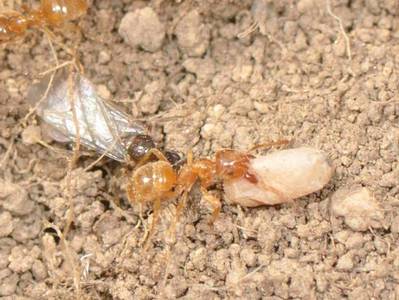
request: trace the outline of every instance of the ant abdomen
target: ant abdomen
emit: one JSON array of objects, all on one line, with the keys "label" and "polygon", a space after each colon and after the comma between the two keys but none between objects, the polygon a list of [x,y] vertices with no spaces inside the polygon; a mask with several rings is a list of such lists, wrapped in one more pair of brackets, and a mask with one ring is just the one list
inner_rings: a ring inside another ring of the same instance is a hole
[{"label": "ant abdomen", "polygon": [[40,10],[47,24],[53,26],[60,26],[66,21],[74,20],[75,19],[86,13],[88,6],[86,0],[42,0]]},{"label": "ant abdomen", "polygon": [[156,161],[145,164],[134,171],[131,181],[131,185],[133,190],[135,194],[132,198],[136,199],[141,202],[145,202],[152,201],[156,199],[163,200],[168,193],[172,191],[176,184],[177,178],[176,173],[171,164],[165,161]]}]

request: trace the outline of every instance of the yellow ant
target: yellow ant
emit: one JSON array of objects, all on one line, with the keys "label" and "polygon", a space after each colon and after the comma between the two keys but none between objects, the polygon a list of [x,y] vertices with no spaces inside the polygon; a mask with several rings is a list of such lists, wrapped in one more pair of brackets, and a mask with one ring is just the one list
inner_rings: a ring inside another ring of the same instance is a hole
[{"label": "yellow ant", "polygon": [[28,29],[35,28],[45,29],[47,26],[54,27],[60,27],[64,22],[76,19],[86,13],[88,6],[86,0],[41,0],[41,6],[37,9],[30,9],[25,6],[23,7],[24,11],[23,13],[15,12],[9,12],[0,14],[0,43],[9,41],[25,34]]},{"label": "yellow ant", "polygon": [[[209,192],[209,188],[218,183],[225,183],[231,180],[236,180],[240,178],[244,178],[255,185],[258,181],[256,176],[250,172],[249,168],[250,160],[255,157],[250,154],[228,149],[221,150],[217,151],[213,160],[205,158],[195,160],[191,151],[187,154],[187,163],[183,165],[179,171],[175,170],[172,165],[160,150],[153,148],[148,151],[138,163],[129,181],[127,188],[127,194],[129,201],[133,204],[138,203],[142,205],[146,203],[153,203],[153,217],[147,237],[147,241],[153,236],[155,225],[158,223],[162,202],[180,196],[181,198],[177,207],[175,219],[170,226],[170,232],[174,232],[174,229],[186,204],[188,195],[195,183],[199,181],[200,188],[204,199],[212,206],[212,216],[210,220],[210,225],[216,220],[220,212],[221,207],[221,203],[219,198]],[[278,142],[257,146],[255,148],[286,144],[288,141],[278,141]],[[153,155],[158,161],[149,161]]]}]

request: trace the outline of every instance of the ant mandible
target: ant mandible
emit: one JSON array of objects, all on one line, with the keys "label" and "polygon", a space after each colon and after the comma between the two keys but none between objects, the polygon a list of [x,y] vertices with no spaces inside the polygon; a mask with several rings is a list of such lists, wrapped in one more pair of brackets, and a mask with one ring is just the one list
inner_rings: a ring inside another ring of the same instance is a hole
[{"label": "ant mandible", "polygon": [[32,28],[59,27],[66,21],[70,21],[75,19],[86,13],[88,6],[86,0],[41,0],[41,6],[37,9],[31,9],[24,7],[24,13],[10,12],[0,15],[0,43],[12,40],[25,34],[27,30]]},{"label": "ant mandible", "polygon": [[[199,181],[200,188],[204,199],[212,206],[212,216],[210,220],[210,225],[216,220],[220,212],[221,207],[221,203],[219,198],[209,192],[209,188],[217,183],[222,184],[232,180],[244,178],[255,185],[258,181],[257,177],[249,171],[250,160],[255,157],[250,154],[228,149],[221,150],[217,151],[213,160],[205,158],[194,160],[192,152],[188,151],[186,164],[182,166],[180,170],[176,171],[166,157],[160,150],[153,148],[148,151],[141,159],[136,166],[127,186],[127,195],[129,200],[132,204],[137,203],[141,205],[145,203],[153,203],[153,217],[148,234],[147,243],[153,234],[155,226],[158,222],[161,208],[161,203],[177,196],[182,196],[177,206],[175,219],[170,226],[170,231],[173,232],[187,201],[188,195],[195,183]],[[286,141],[267,144],[267,147],[273,145],[280,145]],[[153,155],[159,160],[148,162]]]}]

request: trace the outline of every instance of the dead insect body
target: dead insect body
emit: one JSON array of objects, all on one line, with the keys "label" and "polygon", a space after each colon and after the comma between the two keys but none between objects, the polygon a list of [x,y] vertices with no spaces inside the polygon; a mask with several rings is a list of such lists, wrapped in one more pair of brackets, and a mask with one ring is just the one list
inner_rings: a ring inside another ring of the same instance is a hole
[{"label": "dead insect body", "polygon": [[25,34],[27,30],[32,28],[57,27],[61,26],[64,22],[74,20],[86,13],[88,6],[86,0],[41,0],[41,6],[37,9],[24,8],[24,13],[10,12],[0,14],[0,43],[2,42],[9,41]]},{"label": "dead insect body", "polygon": [[65,71],[58,71],[49,87],[50,77],[45,78],[37,84],[33,85],[28,92],[28,100],[37,107],[36,111],[46,127],[46,132],[55,140],[61,142],[75,142],[79,136],[80,144],[99,153],[121,162],[125,162],[131,159],[130,154],[136,159],[155,145],[149,135],[148,128],[144,123],[132,120],[129,116],[116,106],[103,99],[97,94],[93,85],[87,78],[77,72],[69,74]]},{"label": "dead insect body", "polygon": [[[145,123],[132,119],[118,107],[101,98],[96,92],[94,87],[90,80],[78,73],[69,74],[65,71],[58,71],[50,84],[50,76],[43,79],[29,89],[27,98],[36,108],[37,115],[41,118],[47,134],[53,139],[59,142],[76,142],[79,135],[80,144],[100,154],[121,162],[138,162],[152,149],[156,149],[156,145],[149,133],[149,128]],[[177,151],[165,150],[164,155],[173,166],[179,166],[183,161],[181,156]],[[149,155],[146,160],[151,161],[154,155]],[[74,121],[74,113],[76,118]]]}]

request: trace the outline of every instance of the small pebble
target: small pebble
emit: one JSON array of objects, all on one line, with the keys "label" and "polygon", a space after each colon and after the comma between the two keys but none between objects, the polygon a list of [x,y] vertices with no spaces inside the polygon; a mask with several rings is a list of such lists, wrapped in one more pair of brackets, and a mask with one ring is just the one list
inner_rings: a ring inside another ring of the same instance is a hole
[{"label": "small pebble", "polygon": [[215,124],[211,123],[206,123],[201,129],[201,136],[206,140],[210,139],[212,137],[215,130]]},{"label": "small pebble", "polygon": [[111,97],[111,93],[107,87],[106,85],[100,84],[102,85],[98,85],[97,88],[98,95],[102,98],[106,100],[109,100]]},{"label": "small pebble", "polygon": [[111,61],[111,56],[108,52],[104,51],[100,51],[98,59],[98,62],[101,64],[106,64]]},{"label": "small pebble", "polygon": [[31,125],[31,126],[26,127],[23,131],[21,135],[22,139],[22,142],[26,145],[31,145],[37,143],[37,142],[42,140],[41,131],[40,127],[38,126]]},{"label": "small pebble", "polygon": [[33,263],[32,268],[32,273],[35,279],[39,281],[40,281],[46,278],[47,276],[47,270],[45,266],[42,261],[36,259]]},{"label": "small pebble", "polygon": [[345,245],[348,249],[360,249],[363,245],[365,242],[365,240],[362,234],[358,232],[356,232],[351,235],[350,235],[348,239],[346,240]]},{"label": "small pebble", "polygon": [[0,179],[0,204],[3,208],[16,215],[25,215],[30,213],[34,208],[34,204],[28,197],[27,191],[20,186],[16,184],[10,182],[2,181]]},{"label": "small pebble", "polygon": [[347,253],[339,258],[336,268],[339,270],[344,271],[351,271],[354,266],[352,255],[349,253]]},{"label": "small pebble", "polygon": [[8,212],[7,211],[0,213],[0,238],[8,236],[12,232],[14,228],[14,224],[12,219],[12,215]]},{"label": "small pebble", "polygon": [[143,94],[138,102],[139,109],[144,113],[149,114],[153,114],[157,112],[161,103],[163,96],[164,82],[160,81],[153,81],[145,86],[144,90],[144,94]]},{"label": "small pebble", "polygon": [[13,271],[17,273],[23,273],[31,269],[32,265],[34,261],[33,257],[30,255],[30,251],[22,246],[17,246],[12,249],[11,253],[8,258],[10,263],[8,267]]},{"label": "small pebble", "polygon": [[248,248],[244,248],[240,253],[241,260],[244,262],[247,267],[253,267],[256,265],[257,261],[257,257],[255,253],[252,249]]},{"label": "small pebble", "polygon": [[14,273],[8,277],[1,280],[0,285],[0,296],[11,296],[15,291],[16,290],[19,279],[18,275]]},{"label": "small pebble", "polygon": [[207,260],[206,249],[204,248],[199,248],[191,253],[190,255],[191,261],[196,269],[200,271],[203,271],[205,268]]},{"label": "small pebble", "polygon": [[215,119],[219,119],[224,113],[225,111],[225,107],[223,105],[219,104],[218,104],[214,106],[209,110],[209,116],[215,118]]}]

